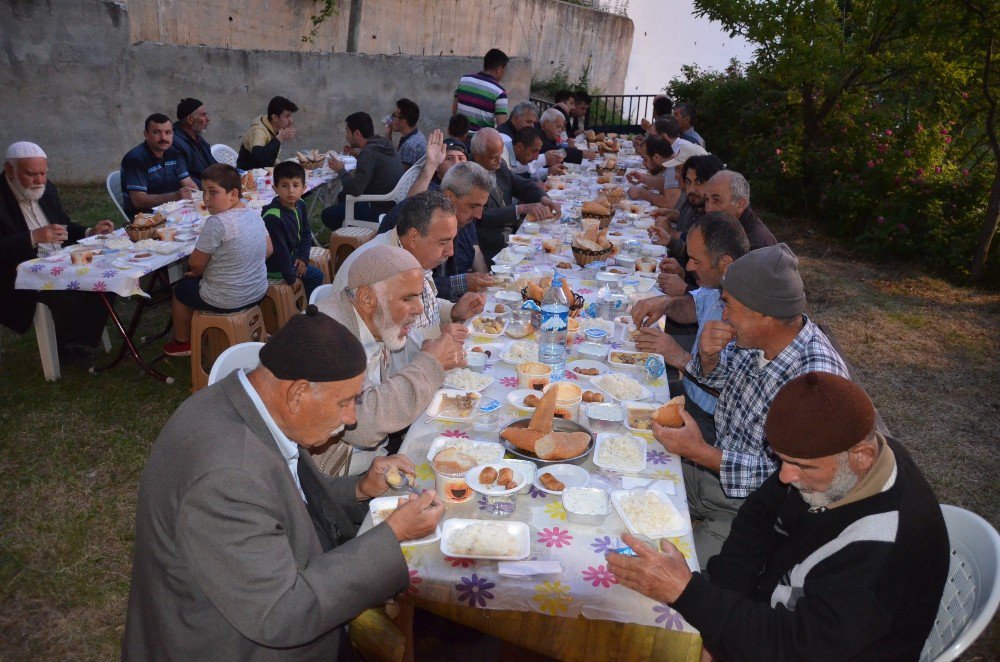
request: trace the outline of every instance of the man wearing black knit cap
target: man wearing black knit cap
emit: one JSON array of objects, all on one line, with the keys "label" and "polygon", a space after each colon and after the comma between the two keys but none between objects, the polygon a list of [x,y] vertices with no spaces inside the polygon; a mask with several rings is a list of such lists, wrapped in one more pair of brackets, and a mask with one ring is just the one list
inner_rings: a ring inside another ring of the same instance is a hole
[{"label": "man wearing black knit cap", "polygon": [[203,103],[197,99],[185,98],[180,101],[177,107],[177,120],[174,124],[174,134],[173,147],[181,152],[188,167],[189,174],[196,184],[201,188],[201,174],[208,166],[218,163],[213,155],[209,144],[202,135],[210,123],[209,115]]},{"label": "man wearing black knit cap", "polygon": [[366,363],[361,343],[342,325],[310,306],[305,314],[293,317],[260,351],[260,366],[245,374],[241,369],[189,398],[168,421],[153,447],[140,481],[132,584],[122,654],[124,660],[198,659],[208,651],[221,659],[258,660],[336,660],[342,647],[349,646],[342,625],[366,609],[406,589],[410,578],[399,544],[433,532],[444,511],[432,490],[407,500],[382,524],[356,537],[370,499],[387,491],[386,473],[391,469],[413,474],[413,464],[403,456],[376,458],[369,471],[360,477],[330,478],[319,473],[305,449],[328,443],[329,438],[355,422],[355,400],[361,389]]},{"label": "man wearing black knit cap", "polygon": [[949,568],[948,532],[935,496],[904,447],[874,430],[875,411],[865,392],[845,378],[822,372],[809,372],[788,382],[775,396],[765,423],[768,441],[781,460],[781,468],[746,500],[719,555],[709,563],[709,578],[689,570],[682,554],[668,541],[662,540],[660,552],[628,535],[624,537],[640,557],[609,556],[609,568],[622,585],[669,604],[701,633],[709,657],[730,660],[917,660],[933,625]]}]

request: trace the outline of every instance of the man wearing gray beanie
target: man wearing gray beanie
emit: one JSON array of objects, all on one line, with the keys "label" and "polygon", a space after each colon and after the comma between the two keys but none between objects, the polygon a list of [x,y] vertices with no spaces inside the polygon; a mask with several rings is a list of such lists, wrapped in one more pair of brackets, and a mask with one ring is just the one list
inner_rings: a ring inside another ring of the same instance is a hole
[{"label": "man wearing gray beanie", "polygon": [[713,444],[705,441],[694,419],[683,410],[684,427],[666,428],[653,423],[654,436],[662,445],[694,464],[683,472],[691,516],[702,521],[694,530],[695,543],[702,569],[718,553],[745,498],[759,487],[779,465],[765,438],[764,422],[774,396],[786,382],[805,372],[826,372],[849,378],[846,365],[821,330],[804,314],[806,299],[796,257],[785,243],[753,250],[731,264],[722,279],[723,319],[705,323],[696,353],[686,371],[708,387],[720,392],[714,416],[717,435]]},{"label": "man wearing gray beanie", "polygon": [[413,474],[413,462],[401,454],[375,460],[367,473],[360,477],[334,478],[320,474],[308,452],[356,421],[355,402],[363,383],[365,359],[361,344],[345,327],[310,305],[304,314],[295,316],[260,349],[260,366],[248,371],[238,370],[187,399],[170,418],[154,444],[139,484],[132,580],[121,660],[197,659],[210,654],[224,660],[337,660],[340,651],[350,652],[345,623],[408,587],[410,579],[400,543],[426,536],[435,529],[445,510],[432,490],[405,500],[383,523],[360,535],[356,535],[372,498],[387,492],[389,470]]}]

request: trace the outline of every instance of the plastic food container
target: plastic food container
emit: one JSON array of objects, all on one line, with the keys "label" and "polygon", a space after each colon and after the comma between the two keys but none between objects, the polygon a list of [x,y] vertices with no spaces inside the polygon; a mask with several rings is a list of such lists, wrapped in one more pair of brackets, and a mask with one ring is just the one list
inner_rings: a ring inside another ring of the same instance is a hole
[{"label": "plastic food container", "polygon": [[466,473],[475,463],[471,463],[464,467],[456,467],[454,472],[442,470],[437,462],[432,461],[431,465],[435,475],[435,486],[437,493],[446,503],[462,503],[472,498],[475,494],[466,479]]},{"label": "plastic food container", "polygon": [[603,432],[617,430],[622,423],[623,419],[622,409],[618,404],[612,403],[591,403],[587,405],[586,413],[592,430]]},{"label": "plastic food container", "polygon": [[538,362],[526,362],[518,365],[516,370],[518,378],[518,388],[542,391],[551,381],[551,376],[552,368],[545,364]]},{"label": "plastic food container", "polygon": [[568,420],[579,422],[580,416],[580,406],[582,399],[582,388],[575,384],[568,382],[556,382],[550,384],[543,389],[543,393],[551,389],[558,389],[556,400],[555,416]]},{"label": "plastic food container", "polygon": [[654,258],[649,256],[644,256],[635,261],[636,272],[645,273],[654,273],[659,262]]},{"label": "plastic food container", "polygon": [[597,526],[602,524],[611,510],[608,494],[600,489],[584,487],[567,487],[562,493],[562,502],[567,514],[569,522],[578,525]]},{"label": "plastic food container", "polygon": [[494,295],[494,299],[499,303],[513,306],[519,304],[522,300],[521,293],[510,290],[501,290]]}]

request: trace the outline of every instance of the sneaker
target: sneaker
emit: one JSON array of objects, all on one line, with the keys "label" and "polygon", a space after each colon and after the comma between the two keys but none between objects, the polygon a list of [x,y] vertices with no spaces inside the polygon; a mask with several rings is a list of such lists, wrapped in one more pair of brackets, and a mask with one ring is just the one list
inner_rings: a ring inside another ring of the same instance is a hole
[{"label": "sneaker", "polygon": [[181,342],[173,339],[165,344],[163,349],[165,356],[184,357],[191,355],[191,346],[190,342]]}]

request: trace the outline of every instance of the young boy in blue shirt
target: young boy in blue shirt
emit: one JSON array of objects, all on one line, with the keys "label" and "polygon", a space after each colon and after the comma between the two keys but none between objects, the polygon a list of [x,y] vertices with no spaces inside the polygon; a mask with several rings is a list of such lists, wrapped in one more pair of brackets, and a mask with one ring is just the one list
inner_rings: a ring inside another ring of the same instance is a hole
[{"label": "young boy in blue shirt", "polygon": [[300,200],[305,191],[306,174],[303,167],[298,163],[286,161],[276,165],[273,173],[275,197],[262,211],[262,216],[274,247],[274,251],[266,262],[269,278],[282,278],[287,284],[294,284],[297,278],[302,278],[307,297],[323,280],[322,271],[309,264],[312,235],[305,204]]}]

